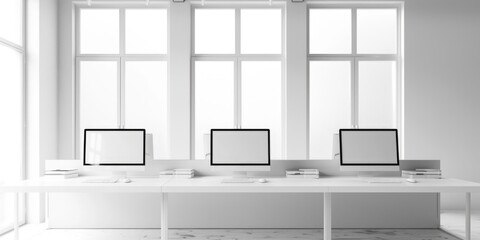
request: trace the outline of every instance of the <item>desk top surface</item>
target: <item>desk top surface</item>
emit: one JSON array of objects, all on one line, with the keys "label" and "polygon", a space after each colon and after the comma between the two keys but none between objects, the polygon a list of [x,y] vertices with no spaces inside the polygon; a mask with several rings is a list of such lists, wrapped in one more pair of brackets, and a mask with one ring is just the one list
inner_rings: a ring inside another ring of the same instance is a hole
[{"label": "desk top surface", "polygon": [[8,183],[0,184],[0,192],[13,192],[17,191],[26,192],[161,192],[164,184],[170,180],[168,179],[152,178],[138,178],[132,179],[132,182],[128,183],[119,182],[115,183],[86,183],[86,179],[101,178],[108,178],[99,176],[91,177],[82,176],[81,177],[66,179],[56,179],[38,178]]},{"label": "desk top surface", "polygon": [[275,178],[268,178],[266,183],[221,183],[222,179],[229,178],[225,176],[208,176],[206,177],[197,177],[190,179],[168,178],[133,178],[131,183],[85,183],[84,181],[92,177],[83,177],[68,179],[53,180],[42,178],[0,184],[0,192],[161,192],[176,193],[211,192],[301,192],[480,192],[480,183],[473,182],[456,179],[418,179],[416,183],[401,182],[399,183],[369,183],[364,179],[356,177],[322,177],[318,179],[294,179],[281,177]]},{"label": "desk top surface", "polygon": [[[215,176],[213,177],[203,177],[188,179],[172,179],[163,186],[163,192],[472,192],[480,192],[480,183],[471,182],[457,179],[418,179],[416,183],[411,183],[404,181],[397,183],[369,183],[366,179],[355,177],[323,177],[316,179],[293,179],[281,177],[275,178],[268,178],[268,182],[264,183],[221,183],[221,180],[228,177]],[[396,179],[404,180],[401,177]]]}]

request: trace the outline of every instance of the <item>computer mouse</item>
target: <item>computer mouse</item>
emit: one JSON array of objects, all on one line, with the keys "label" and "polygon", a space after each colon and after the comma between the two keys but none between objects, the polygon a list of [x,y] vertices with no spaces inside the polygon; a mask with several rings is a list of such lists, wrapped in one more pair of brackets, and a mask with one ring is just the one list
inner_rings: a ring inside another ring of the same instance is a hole
[{"label": "computer mouse", "polygon": [[265,183],[268,181],[266,179],[262,178],[258,179],[258,182],[261,183]]},{"label": "computer mouse", "polygon": [[407,182],[412,183],[417,183],[417,180],[410,178],[408,178],[404,180]]},{"label": "computer mouse", "polygon": [[121,182],[126,183],[130,183],[131,181],[131,179],[130,179],[124,178],[126,179],[122,179]]}]

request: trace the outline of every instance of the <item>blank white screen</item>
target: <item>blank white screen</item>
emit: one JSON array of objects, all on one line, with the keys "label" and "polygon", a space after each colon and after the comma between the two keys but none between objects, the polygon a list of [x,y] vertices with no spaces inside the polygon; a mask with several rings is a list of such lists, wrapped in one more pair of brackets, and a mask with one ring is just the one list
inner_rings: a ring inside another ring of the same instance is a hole
[{"label": "blank white screen", "polygon": [[398,160],[397,157],[397,140],[396,131],[392,130],[378,131],[367,131],[363,130],[361,131],[341,131],[341,155],[343,164],[376,164],[380,165],[389,164],[396,164]]},{"label": "blank white screen", "polygon": [[94,165],[103,164],[144,164],[144,131],[86,131],[85,148],[85,163]]},{"label": "blank white screen", "polygon": [[252,131],[237,131],[234,130],[230,131],[212,131],[212,151],[211,156],[212,160],[212,164],[269,164],[269,140],[268,131],[264,130]]}]

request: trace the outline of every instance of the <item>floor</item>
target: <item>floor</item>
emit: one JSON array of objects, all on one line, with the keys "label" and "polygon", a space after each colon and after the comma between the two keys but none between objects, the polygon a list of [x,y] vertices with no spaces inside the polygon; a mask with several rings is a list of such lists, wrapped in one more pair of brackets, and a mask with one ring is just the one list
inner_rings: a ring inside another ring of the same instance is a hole
[{"label": "floor", "polygon": [[[441,228],[456,236],[461,236],[461,237],[465,236],[465,218],[464,211],[446,211],[441,213]],[[477,211],[472,213],[471,220],[471,240],[480,240],[480,212]]]},{"label": "floor", "polygon": [[[464,216],[462,211],[455,212],[449,211],[442,214],[442,228],[448,231],[448,233],[440,229],[333,229],[333,239],[338,240],[451,240],[461,239],[453,235],[464,236]],[[171,229],[169,239],[176,240],[182,239],[189,240],[242,240],[265,239],[285,240],[287,239],[310,240],[323,238],[323,231],[320,229],[257,229],[253,230],[249,229]],[[23,226],[21,232],[21,240],[61,240],[65,239],[74,240],[160,240],[160,231],[156,229],[123,229],[119,230],[105,229],[82,229],[78,230],[68,229],[55,229],[45,230],[44,224]],[[472,215],[472,239],[480,239],[480,212]],[[0,240],[12,240],[14,236],[10,233],[0,237]]]}]

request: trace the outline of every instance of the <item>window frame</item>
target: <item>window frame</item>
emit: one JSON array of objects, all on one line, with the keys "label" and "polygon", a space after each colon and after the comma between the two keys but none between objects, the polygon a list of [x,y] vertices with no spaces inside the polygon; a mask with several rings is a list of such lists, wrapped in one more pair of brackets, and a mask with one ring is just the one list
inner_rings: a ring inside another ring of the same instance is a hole
[{"label": "window frame", "polygon": [[[21,95],[22,106],[21,115],[22,122],[21,137],[21,162],[19,171],[20,179],[22,180],[26,179],[27,146],[27,105],[28,101],[27,96],[27,65],[26,34],[27,30],[26,5],[26,0],[20,0],[22,5],[22,9],[21,10],[22,14],[21,19],[22,20],[21,27],[21,34],[22,32],[21,41],[21,45],[19,45],[1,37],[0,38],[0,45],[10,49],[16,51],[21,54],[22,64],[21,68],[22,74],[21,86],[22,90]],[[19,203],[18,208],[19,220],[18,225],[21,226],[26,224],[26,193],[19,194]],[[0,235],[1,235],[9,231],[13,230],[14,226],[13,220],[11,224],[3,228],[0,228]]]},{"label": "window frame", "polygon": [[[74,106],[75,110],[74,123],[74,156],[80,158],[82,153],[81,146],[82,138],[81,140],[80,117],[80,62],[87,61],[116,61],[118,66],[117,73],[118,85],[117,94],[118,98],[117,115],[117,120],[118,128],[124,128],[125,126],[125,74],[125,61],[165,61],[167,64],[167,86],[169,85],[170,79],[170,71],[168,70],[170,66],[169,55],[170,51],[169,47],[170,39],[170,6],[168,2],[153,2],[146,6],[143,2],[135,3],[101,3],[90,6],[83,2],[78,2],[74,4],[74,35],[75,42],[74,47],[75,68],[74,95]],[[167,52],[163,54],[126,54],[126,34],[125,9],[165,9],[167,16]],[[119,9],[119,19],[120,28],[119,35],[119,54],[84,54],[80,53],[80,13],[81,9]]]},{"label": "window frame", "polygon": [[[403,20],[404,2],[366,3],[309,3],[307,6],[307,70],[307,129],[307,159],[312,160],[332,160],[330,159],[319,159],[310,157],[310,125],[310,62],[315,61],[351,61],[351,128],[358,128],[359,116],[359,62],[368,61],[394,61],[396,68],[396,112],[395,120],[399,135],[399,143],[400,157],[404,157],[404,89],[403,91],[404,81],[403,77],[404,73],[403,64],[404,58],[404,43]],[[351,46],[352,50],[351,54],[314,54],[310,53],[310,9],[351,9],[351,15],[352,37]],[[357,9],[396,9],[397,17],[397,37],[396,35],[397,46],[396,53],[392,54],[357,54]]]},{"label": "window frame", "polygon": [[[223,3],[209,4],[205,6],[196,3],[192,3],[191,12],[191,54],[190,95],[190,159],[193,160],[200,160],[195,158],[195,153],[196,149],[195,142],[196,131],[195,126],[195,71],[195,62],[200,61],[232,61],[234,65],[234,125],[232,128],[242,128],[241,125],[241,66],[243,61],[281,61],[281,96],[282,100],[281,105],[281,126],[282,143],[281,159],[285,159],[286,153],[285,147],[286,145],[286,75],[286,56],[286,35],[286,8],[285,3],[275,2],[270,5],[263,3],[254,4],[250,3],[243,4],[227,3]],[[235,54],[195,54],[195,9],[235,9]],[[281,9],[281,52],[278,54],[241,54],[241,9]]]}]

